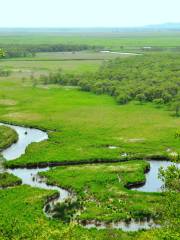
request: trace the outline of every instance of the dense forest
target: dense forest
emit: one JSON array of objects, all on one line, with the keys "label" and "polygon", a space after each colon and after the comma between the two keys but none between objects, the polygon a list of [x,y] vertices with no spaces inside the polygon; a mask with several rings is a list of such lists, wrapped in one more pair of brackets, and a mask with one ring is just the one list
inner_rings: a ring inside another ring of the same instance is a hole
[{"label": "dense forest", "polygon": [[46,44],[32,44],[26,45],[16,44],[8,45],[4,44],[0,46],[5,52],[5,58],[25,57],[31,57],[35,56],[36,53],[41,52],[72,52],[86,50],[90,50],[101,49],[101,47],[93,46],[94,45],[78,44],[80,45],[74,44],[56,44],[52,45]]},{"label": "dense forest", "polygon": [[140,56],[136,56],[129,58],[118,58],[114,60],[105,61],[98,71],[93,74],[91,73],[87,73],[79,75],[75,74],[66,74],[61,71],[51,74],[47,77],[42,76],[41,78],[45,84],[50,83],[56,83],[64,85],[76,85],[85,91],[91,91],[97,94],[108,94],[114,97],[119,104],[125,104],[132,100],[136,100],[142,103],[147,102],[153,102],[158,105],[165,104],[173,105],[176,115],[179,115],[180,107],[180,56],[177,54],[166,53],[164,54],[147,54]]}]

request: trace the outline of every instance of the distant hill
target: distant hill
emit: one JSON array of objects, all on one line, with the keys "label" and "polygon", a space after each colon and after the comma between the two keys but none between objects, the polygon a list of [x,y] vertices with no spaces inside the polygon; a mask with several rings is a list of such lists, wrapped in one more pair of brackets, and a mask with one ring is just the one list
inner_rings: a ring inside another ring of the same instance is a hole
[{"label": "distant hill", "polygon": [[145,28],[152,29],[158,29],[162,30],[160,29],[165,30],[180,30],[180,22],[178,23],[167,23],[159,24],[149,25],[145,26]]},{"label": "distant hill", "polygon": [[1,28],[0,26],[0,34],[24,34],[39,33],[44,34],[42,33],[63,34],[69,34],[74,33],[72,34],[81,33],[87,34],[90,33],[102,34],[105,33],[114,33],[112,34],[121,33],[132,33],[136,32],[137,33],[143,32],[170,31],[180,31],[180,22],[178,23],[167,23],[150,25],[135,27],[97,27],[77,28],[79,27],[71,28],[65,28],[67,27],[61,28],[11,28]]}]

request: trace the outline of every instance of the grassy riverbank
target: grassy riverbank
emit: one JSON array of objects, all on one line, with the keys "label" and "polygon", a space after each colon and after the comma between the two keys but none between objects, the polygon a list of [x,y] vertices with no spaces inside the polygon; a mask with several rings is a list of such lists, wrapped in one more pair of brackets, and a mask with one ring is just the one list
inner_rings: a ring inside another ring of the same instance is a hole
[{"label": "grassy riverbank", "polygon": [[[134,91],[128,84],[135,76],[131,73],[136,72],[137,81],[132,83],[133,87],[146,80],[146,85],[142,85],[142,90],[146,89],[150,80],[153,87],[159,78],[159,83],[167,83],[167,88],[176,91],[173,85],[169,86],[169,81],[172,85],[174,79],[178,80],[179,69],[178,64],[178,52],[174,56],[173,51],[179,52],[180,41],[178,32],[167,33],[123,33],[101,34],[86,36],[76,34],[55,35],[35,34],[19,35],[1,35],[0,42],[2,47],[8,44],[18,47],[16,54],[30,45],[29,49],[40,47],[47,43],[46,50],[53,44],[81,44],[96,45],[97,49],[78,52],[50,52],[39,53],[35,55],[0,60],[0,69],[5,70],[10,70],[10,76],[0,76],[0,121],[20,125],[38,128],[48,132],[49,139],[39,143],[33,143],[26,149],[26,153],[18,159],[6,162],[6,167],[31,167],[55,165],[69,165],[55,168],[40,174],[46,177],[48,182],[68,189],[76,194],[83,213],[76,218],[80,221],[95,220],[109,222],[134,219],[142,219],[146,217],[152,217],[161,220],[159,206],[163,207],[165,194],[159,193],[147,193],[130,190],[125,187],[134,184],[142,184],[145,180],[145,172],[149,165],[143,159],[152,157],[174,159],[180,152],[180,141],[179,134],[180,118],[175,116],[167,104],[157,104],[161,99],[149,102],[145,101],[139,102],[137,98],[132,97],[131,102],[124,105],[118,105],[114,98],[105,94],[100,95],[81,91],[78,86],[42,85],[38,77],[42,74],[47,75],[61,68],[64,73],[83,74],[89,72],[91,77],[102,63],[118,56],[108,53],[99,53],[99,49],[127,52],[140,52],[146,55],[147,61],[129,56],[124,61],[124,56],[119,60],[122,64],[117,61],[117,69],[122,70],[112,75],[109,67],[107,78],[102,78],[106,83],[112,83],[112,77],[116,81],[116,76],[120,81],[119,86],[123,85],[121,79],[122,74],[125,78],[124,83],[125,89]],[[47,200],[56,193],[23,185],[0,190],[0,240],[33,240],[58,240],[62,239],[71,240],[118,240],[161,239],[156,237],[156,230],[135,232],[124,232],[114,229],[99,230],[95,229],[88,230],[83,228],[79,225],[67,224],[59,219],[48,219],[42,210]],[[17,140],[17,134],[11,129],[0,125],[0,150],[9,146]],[[14,185],[21,182],[15,176],[7,174],[0,174],[0,188]],[[166,62],[167,51],[172,53],[173,61]],[[61,216],[65,208],[62,203],[57,214]],[[96,87],[104,88],[103,84]],[[159,90],[158,83],[155,88]],[[96,83],[97,79],[91,78]],[[154,54],[155,50],[159,54]]]},{"label": "grassy riverbank", "polygon": [[[49,140],[39,143],[35,143],[28,147],[26,154],[17,160],[8,162],[8,166],[13,166],[20,165],[25,166],[26,164],[33,165],[52,162],[66,163],[70,162],[77,163],[81,162],[106,161],[118,160],[123,159],[126,152],[130,158],[135,158],[135,156],[154,155],[170,156],[171,152],[179,152],[179,140],[175,135],[178,130],[180,119],[171,116],[169,111],[165,107],[160,109],[149,103],[145,104],[138,104],[133,102],[124,106],[118,106],[111,97],[104,95],[98,96],[91,93],[82,92],[77,89],[66,87],[51,87],[47,88],[31,87],[25,87],[13,81],[0,81],[0,93],[4,100],[9,101],[13,101],[13,105],[5,105],[0,109],[1,121],[5,121],[49,130]],[[107,146],[117,146],[117,148],[112,149]],[[4,92],[6,93],[3,97]]]},{"label": "grassy riverbank", "polygon": [[[12,129],[8,127],[4,126],[0,126],[0,151],[4,149],[5,149],[10,146],[18,140],[18,136],[16,132]],[[1,102],[0,100],[0,104],[1,106]],[[6,101],[5,99],[4,104]]]},{"label": "grassy riverbank", "polygon": [[10,189],[4,190],[0,190],[0,206],[1,204],[0,213],[1,220],[0,223],[0,239],[7,240],[11,239],[14,240],[26,239],[29,240],[35,239],[40,240],[57,240],[61,239],[74,240],[78,239],[83,240],[85,239],[90,240],[98,239],[96,240],[109,239],[116,240],[121,239],[130,240],[135,238],[139,234],[135,233],[123,233],[122,231],[114,230],[105,230],[101,231],[95,230],[87,230],[80,227],[71,225],[69,226],[58,221],[52,220],[47,219],[45,215],[42,210],[46,199],[52,195],[53,191],[47,191],[29,187],[27,186],[21,186]]},{"label": "grassy riverbank", "polygon": [[20,185],[22,183],[21,179],[20,179],[12,174],[6,173],[0,173],[0,188],[12,187],[18,185]]},{"label": "grassy riverbank", "polygon": [[[145,193],[129,190],[124,186],[135,186],[145,182],[145,177],[144,173],[149,165],[147,162],[141,161],[130,161],[123,163],[93,165],[60,167],[49,171],[40,173],[40,175],[46,177],[48,184],[60,186],[76,193],[80,205],[83,210],[78,219],[82,221],[91,220],[111,222],[116,221],[123,220],[127,221],[131,219],[142,220],[146,217],[156,217],[158,206],[162,200],[162,195],[158,193]],[[61,211],[58,216],[61,218]]]}]

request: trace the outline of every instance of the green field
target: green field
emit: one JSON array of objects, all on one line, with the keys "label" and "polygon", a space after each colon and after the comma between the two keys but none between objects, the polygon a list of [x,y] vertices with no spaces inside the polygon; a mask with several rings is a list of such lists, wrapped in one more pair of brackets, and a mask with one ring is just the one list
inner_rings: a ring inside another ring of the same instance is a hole
[{"label": "green field", "polygon": [[175,32],[170,32],[139,32],[105,33],[92,33],[87,34],[83,33],[57,34],[53,33],[46,35],[48,34],[21,34],[23,35],[9,34],[1,33],[0,44],[83,44],[101,46],[107,48],[116,49],[120,49],[122,46],[126,48],[134,48],[147,46],[168,47],[175,47],[180,46],[179,32],[173,31]]},{"label": "green field", "polygon": [[[18,140],[18,136],[16,132],[10,128],[9,128],[5,126],[0,126],[0,150],[4,149],[11,145]],[[4,100],[1,99],[0,101],[0,105],[1,107],[7,104],[10,104],[11,106],[12,101],[8,101]]]},{"label": "green field", "polygon": [[[157,237],[161,230],[156,230],[133,232],[124,232],[120,230],[110,229],[100,230],[94,229],[88,230],[77,224],[77,221],[95,220],[109,222],[123,220],[152,218],[161,223],[163,213],[162,209],[165,203],[166,193],[147,193],[129,190],[128,184],[145,183],[145,172],[149,166],[147,159],[158,158],[177,160],[180,153],[180,142],[179,133],[180,119],[171,108],[171,103],[178,102],[179,54],[168,51],[180,47],[180,32],[145,33],[128,33],[66,34],[39,34],[5,35],[1,33],[0,44],[19,44],[19,46],[45,44],[49,45],[58,44],[83,44],[100,46],[104,49],[111,49],[115,51],[141,52],[145,55],[135,57],[95,51],[67,52],[38,52],[34,57],[23,57],[4,59],[0,59],[0,70],[10,70],[10,75],[0,77],[0,122],[3,122],[37,128],[48,132],[49,140],[29,145],[25,154],[15,160],[3,162],[6,168],[60,165],[40,174],[50,184],[59,186],[73,192],[77,197],[77,205],[67,206],[60,204],[56,207],[57,219],[48,219],[43,212],[43,208],[48,199],[57,193],[30,187],[26,185],[14,186],[21,183],[19,179],[12,175],[5,173],[0,174],[0,187],[12,187],[7,189],[0,189],[0,240],[62,240],[110,240],[163,240]],[[156,98],[140,102],[133,93],[138,86],[146,90],[149,85],[152,93],[156,87],[158,96],[166,90],[172,92],[172,99],[159,105],[160,99]],[[17,141],[17,134],[8,127],[0,126],[0,151]],[[44,84],[41,80],[51,73],[55,73],[61,68],[64,77],[72,75],[72,81],[78,79],[76,84],[63,80]],[[133,96],[124,106],[118,102],[116,89],[122,97],[125,92]],[[81,210],[81,214],[77,216],[75,223],[66,223],[72,207],[74,211]],[[146,46],[151,46],[159,49],[157,54],[146,52],[141,49]],[[172,240],[177,240],[179,236],[176,227],[174,233]],[[83,82],[90,88],[83,91]],[[118,55],[120,60],[114,60]],[[104,90],[108,86],[109,92]]]},{"label": "green field", "polygon": [[11,187],[18,185],[22,184],[21,183],[21,179],[18,178],[12,174],[4,173],[0,173],[0,188],[4,188]]},{"label": "green field", "polygon": [[0,190],[0,206],[1,204],[0,213],[1,218],[0,225],[0,239],[5,240],[10,240],[8,239],[16,240],[25,239],[30,240],[35,239],[39,240],[43,239],[46,240],[53,239],[51,240],[67,239],[76,240],[74,239],[87,240],[91,240],[95,239],[99,240],[104,239],[133,239],[139,234],[133,233],[125,233],[121,231],[115,230],[108,230],[98,231],[94,229],[90,230],[87,230],[75,225],[70,225],[64,224],[58,220],[48,220],[44,214],[42,210],[45,202],[48,197],[52,196],[53,192],[50,192],[36,188],[32,188],[27,186],[20,186],[10,189],[4,190]]},{"label": "green field", "polygon": [[[42,75],[46,75],[50,72],[56,71],[60,69],[64,70],[66,72],[80,73],[89,72],[93,72],[97,70],[103,61],[115,58],[118,56],[115,54],[108,53],[92,52],[87,52],[83,51],[81,52],[74,52],[76,53],[69,52],[47,53],[37,53],[35,57],[18,58],[1,60],[0,63],[0,67],[10,71],[11,73],[9,78],[21,78],[36,77]],[[125,58],[126,56],[121,55]]]},{"label": "green field", "polygon": [[[91,93],[85,93],[73,88],[63,87],[37,88],[29,87],[23,87],[16,83],[6,81],[5,83],[1,81],[0,96],[7,100],[12,100],[16,103],[12,106],[4,106],[1,109],[1,121],[11,122],[33,126],[49,130],[57,130],[49,133],[49,140],[41,143],[31,145],[27,150],[27,154],[14,161],[8,162],[9,165],[20,165],[33,164],[45,162],[58,162],[62,163],[71,161],[74,162],[85,161],[89,162],[98,161],[110,161],[122,159],[121,155],[126,152],[132,159],[136,154],[149,155],[162,155],[167,156],[167,149],[169,148],[174,152],[179,152],[179,139],[175,138],[180,122],[179,118],[173,118],[165,108],[158,109],[152,104],[148,104],[140,105],[134,102],[124,106],[117,105],[113,99],[105,95],[98,96]],[[109,150],[108,146],[116,146],[119,148]]]},{"label": "green field", "polygon": [[[51,170],[49,172],[41,173],[41,175],[46,177],[48,182],[52,185],[57,185],[76,193],[77,197],[82,209],[83,209],[80,216],[78,216],[78,220],[84,221],[91,220],[110,222],[123,220],[138,219],[143,220],[145,216],[151,217],[155,218],[158,212],[156,212],[161,201],[160,194],[154,193],[143,193],[135,191],[127,190],[125,186],[137,183],[141,183],[145,181],[144,171],[148,166],[148,162],[138,161],[129,161],[129,162],[114,164],[106,164],[78,166],[74,166],[62,167]],[[61,213],[59,213],[59,217],[61,218]]]}]

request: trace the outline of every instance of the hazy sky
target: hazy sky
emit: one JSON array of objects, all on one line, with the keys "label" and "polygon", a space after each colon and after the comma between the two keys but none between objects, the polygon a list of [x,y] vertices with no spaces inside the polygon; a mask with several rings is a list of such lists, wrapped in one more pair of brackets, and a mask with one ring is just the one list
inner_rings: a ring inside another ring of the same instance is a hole
[{"label": "hazy sky", "polygon": [[169,22],[180,22],[180,0],[0,0],[0,27],[106,27],[139,26],[149,24]]}]

